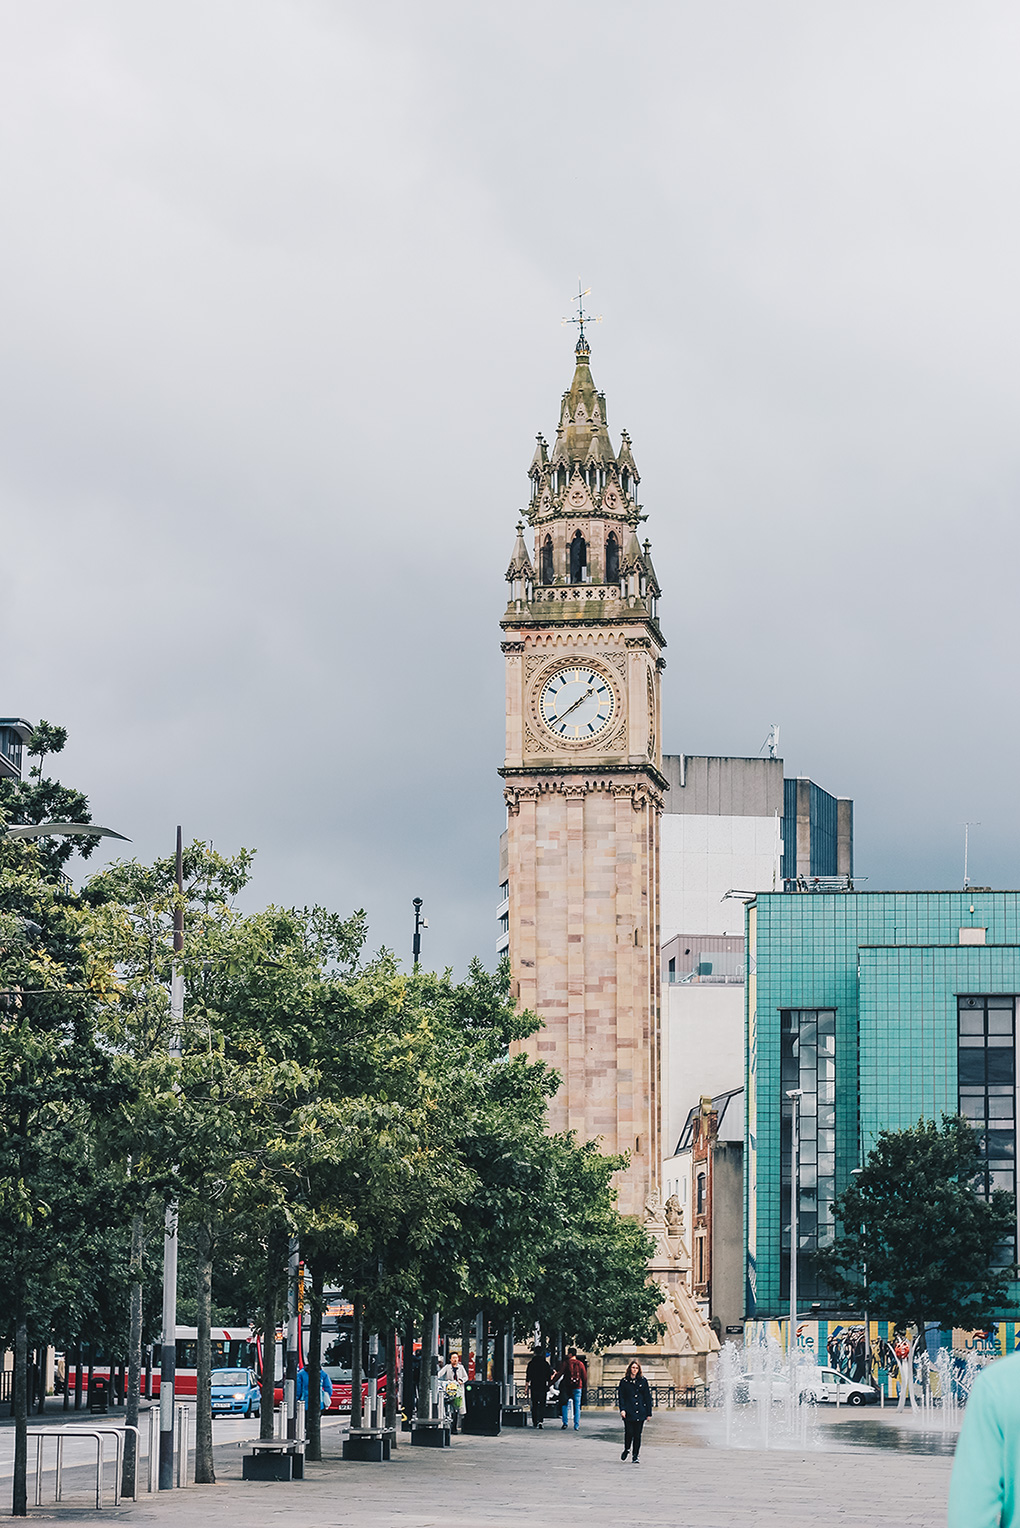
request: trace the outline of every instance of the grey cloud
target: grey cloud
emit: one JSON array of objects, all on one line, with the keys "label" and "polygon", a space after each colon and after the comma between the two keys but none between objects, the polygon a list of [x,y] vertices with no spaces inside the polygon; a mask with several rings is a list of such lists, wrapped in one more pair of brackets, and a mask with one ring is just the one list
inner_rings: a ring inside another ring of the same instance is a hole
[{"label": "grey cloud", "polygon": [[0,250],[0,497],[3,506],[2,699],[7,710],[64,720],[73,735],[61,768],[145,857],[168,849],[174,829],[261,850],[251,899],[368,906],[374,941],[407,947],[411,896],[427,898],[429,956],[439,964],[492,954],[502,732],[498,615],[535,431],[550,432],[571,368],[571,336],[558,325],[580,272],[606,320],[593,334],[593,373],[608,397],[611,429],[633,433],[669,638],[667,746],[675,750],[752,753],[778,719],[788,766],[858,800],[858,863],[870,886],[956,884],[962,871],[962,821],[977,818],[971,873],[987,883],[1017,885],[1020,831],[1014,802],[1018,399],[1016,12],[1005,5],[658,4],[270,4],[264,0],[26,6],[0,3],[0,186],[6,231]]}]

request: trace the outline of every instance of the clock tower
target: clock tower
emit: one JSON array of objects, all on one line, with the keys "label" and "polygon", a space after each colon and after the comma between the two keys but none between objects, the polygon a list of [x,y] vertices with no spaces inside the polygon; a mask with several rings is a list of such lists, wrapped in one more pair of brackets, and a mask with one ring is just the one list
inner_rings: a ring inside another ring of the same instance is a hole
[{"label": "clock tower", "polygon": [[542,1017],[545,1026],[525,1047],[560,1071],[563,1083],[550,1108],[550,1127],[599,1140],[606,1153],[629,1153],[630,1166],[618,1176],[619,1210],[641,1216],[658,1186],[660,1151],[659,819],[666,782],[661,772],[660,678],[664,663],[657,611],[659,591],[647,541],[639,541],[638,475],[626,431],[614,451],[607,426],[606,397],[597,391],[589,367],[589,345],[581,327],[573,379],[564,397],[552,447],[540,436],[530,470],[531,492],[526,517],[534,538],[529,551],[522,521],[507,574],[510,600],[501,623],[506,667],[506,753],[502,771],[508,812],[509,946],[515,997]]}]

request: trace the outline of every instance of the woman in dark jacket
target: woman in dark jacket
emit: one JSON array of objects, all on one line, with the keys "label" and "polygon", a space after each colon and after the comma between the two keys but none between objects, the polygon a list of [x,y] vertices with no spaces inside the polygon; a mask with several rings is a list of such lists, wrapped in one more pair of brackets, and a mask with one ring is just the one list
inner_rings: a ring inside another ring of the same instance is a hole
[{"label": "woman in dark jacket", "polygon": [[618,1390],[618,1404],[625,1428],[624,1449],[620,1458],[625,1461],[630,1453],[635,1464],[639,1463],[639,1455],[643,1425],[652,1410],[652,1400],[649,1385],[642,1372],[640,1363],[635,1360],[631,1362],[624,1377],[620,1382]]}]

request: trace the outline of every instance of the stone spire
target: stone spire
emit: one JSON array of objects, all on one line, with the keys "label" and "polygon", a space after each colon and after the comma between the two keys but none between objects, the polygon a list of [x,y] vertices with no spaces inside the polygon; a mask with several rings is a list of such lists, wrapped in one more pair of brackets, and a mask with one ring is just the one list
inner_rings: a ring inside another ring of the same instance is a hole
[{"label": "stone spire", "polygon": [[508,581],[520,577],[533,578],[534,572],[524,539],[524,523],[520,520],[517,525],[517,533],[512,555],[506,576]]},{"label": "stone spire", "polygon": [[605,394],[597,389],[590,370],[590,346],[583,334],[575,346],[575,367],[571,385],[562,396],[556,436],[551,449],[541,434],[529,469],[533,492],[526,517],[531,525],[578,511],[577,489],[584,489],[587,498],[586,513],[636,526],[642,517],[636,495],[640,476],[636,468],[627,431],[622,432],[620,452],[615,451],[609,434]]},{"label": "stone spire", "polygon": [[590,348],[586,340],[582,338],[577,341],[575,371],[570,388],[563,395],[556,443],[550,460],[555,467],[564,464],[569,468],[588,465],[593,459],[607,466],[616,462],[606,423],[607,416],[605,395],[596,390],[589,366]]}]

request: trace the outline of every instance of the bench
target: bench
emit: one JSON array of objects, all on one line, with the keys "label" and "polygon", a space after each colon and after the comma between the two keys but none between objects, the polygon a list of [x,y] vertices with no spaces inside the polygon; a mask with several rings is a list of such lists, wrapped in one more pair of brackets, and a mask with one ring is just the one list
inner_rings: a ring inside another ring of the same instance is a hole
[{"label": "bench", "polygon": [[449,1423],[444,1419],[422,1419],[412,1418],[411,1423],[411,1445],[437,1448],[449,1447],[451,1433]]},{"label": "bench", "polygon": [[390,1460],[392,1447],[395,1442],[395,1429],[383,1427],[360,1427],[351,1429],[342,1446],[342,1459],[360,1462],[384,1462]]},{"label": "bench", "polygon": [[256,1440],[251,1446],[252,1451],[242,1459],[242,1478],[246,1480],[262,1480],[285,1481],[303,1479],[304,1471],[304,1441],[295,1439]]}]

